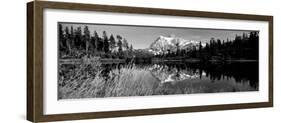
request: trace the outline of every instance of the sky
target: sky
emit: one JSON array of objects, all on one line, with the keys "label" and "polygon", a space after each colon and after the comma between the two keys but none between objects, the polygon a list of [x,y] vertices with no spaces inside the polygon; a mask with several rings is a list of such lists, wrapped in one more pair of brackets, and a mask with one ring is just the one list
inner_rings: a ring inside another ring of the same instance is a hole
[{"label": "sky", "polygon": [[187,40],[191,40],[200,41],[203,43],[208,43],[211,38],[219,39],[224,40],[230,39],[231,40],[235,38],[235,35],[241,35],[245,32],[247,33],[251,31],[241,30],[225,30],[196,28],[191,28],[183,27],[185,28],[171,27],[158,27],[144,26],[122,25],[116,25],[96,24],[72,23],[59,23],[62,24],[63,28],[68,27],[70,28],[72,25],[75,30],[78,27],[82,27],[82,33],[83,31],[84,26],[88,26],[88,27],[92,36],[94,32],[96,30],[100,37],[102,36],[102,32],[106,30],[108,38],[112,33],[116,40],[116,35],[119,35],[124,38],[128,41],[128,43],[133,45],[134,49],[144,49],[149,47],[151,43],[152,43],[160,36],[167,36],[174,35],[177,37],[179,37]]}]

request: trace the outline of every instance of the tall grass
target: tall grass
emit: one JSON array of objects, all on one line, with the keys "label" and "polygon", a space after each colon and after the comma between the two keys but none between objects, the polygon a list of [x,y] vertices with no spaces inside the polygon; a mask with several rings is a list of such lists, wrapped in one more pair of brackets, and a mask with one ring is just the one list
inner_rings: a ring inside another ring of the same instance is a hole
[{"label": "tall grass", "polygon": [[104,97],[108,97],[131,96],[137,96],[152,95],[154,89],[157,84],[157,80],[152,78],[150,73],[147,68],[139,68],[134,65],[130,64],[123,66],[120,68],[114,68],[109,74],[106,78],[102,76],[102,69],[100,63],[96,60],[91,60],[93,61],[81,64],[78,68],[74,70],[72,77],[67,80],[63,79],[59,80],[59,89],[58,87],[59,94],[58,98],[61,99],[85,98]]}]

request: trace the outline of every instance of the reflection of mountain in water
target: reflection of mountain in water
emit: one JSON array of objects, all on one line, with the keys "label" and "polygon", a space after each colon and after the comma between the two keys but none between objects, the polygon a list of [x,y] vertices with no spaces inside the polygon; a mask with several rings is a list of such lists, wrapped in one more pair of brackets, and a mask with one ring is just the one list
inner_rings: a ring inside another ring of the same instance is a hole
[{"label": "reflection of mountain in water", "polygon": [[178,82],[189,82],[193,80],[202,80],[206,79],[210,82],[214,82],[212,83],[223,81],[228,81],[232,80],[236,82],[237,83],[249,83],[250,86],[254,88],[258,89],[258,64],[254,62],[252,63],[237,63],[215,64],[209,64],[191,63],[187,64],[183,63],[174,63],[166,64],[168,63],[159,64],[155,64],[150,67],[151,74],[156,78],[162,83],[166,83],[171,82],[173,83]]},{"label": "reflection of mountain in water", "polygon": [[164,65],[154,64],[150,69],[152,75],[161,81],[161,83],[172,82],[180,81],[185,80],[189,80],[201,78],[202,76],[206,76],[206,73],[204,72],[203,71],[201,75],[199,72],[200,71],[191,71],[187,69],[185,70],[181,70],[176,67],[174,67],[172,68],[166,65]]},{"label": "reflection of mountain in water", "polygon": [[[211,63],[195,63],[161,62],[162,63],[140,64],[102,64],[99,76],[95,76],[94,71],[96,67],[91,66],[71,65],[63,64],[61,67],[66,69],[59,69],[65,72],[60,72],[61,76],[66,76],[59,79],[75,81],[80,80],[83,86],[77,85],[75,86],[74,90],[81,87],[84,92],[85,88],[89,88],[89,92],[86,96],[93,97],[109,97],[132,96],[166,95],[181,94],[209,93],[228,92],[240,92],[257,91],[259,90],[258,75],[258,62],[254,62],[218,63],[215,64]],[[59,86],[74,86],[69,81],[61,81]],[[80,78],[72,77],[73,73],[79,73]],[[84,97],[85,95],[82,92],[80,96]],[[77,72],[77,70],[81,70],[82,68],[83,72]],[[86,83],[84,84],[84,79]]]},{"label": "reflection of mountain in water", "polygon": [[[132,92],[128,93],[128,95],[134,95],[136,90],[148,90],[150,95],[161,95],[182,94],[205,93],[230,92],[239,92],[254,91],[258,91],[259,86],[258,81],[258,63],[254,62],[248,63],[231,63],[215,64],[209,63],[205,64],[201,63],[165,63],[143,64],[134,64],[134,69],[129,73],[135,76],[130,76],[129,80],[126,85]],[[131,68],[126,66],[126,64],[120,64],[116,65],[108,64],[103,66],[103,76],[110,84],[111,79],[107,79],[112,71],[118,69],[122,71],[126,71]],[[118,78],[124,76],[123,75],[119,76],[115,76]],[[136,86],[138,87],[131,87]]]},{"label": "reflection of mountain in water", "polygon": [[153,77],[157,78],[160,82],[158,87],[155,91],[155,94],[161,94],[165,95],[172,94],[178,94],[201,93],[208,93],[225,92],[258,91],[258,71],[256,71],[257,67],[257,63],[240,63],[218,64],[211,64],[189,63],[191,64],[179,63],[180,64],[172,63],[168,64],[162,63],[164,64],[157,64],[151,65],[149,70]]}]

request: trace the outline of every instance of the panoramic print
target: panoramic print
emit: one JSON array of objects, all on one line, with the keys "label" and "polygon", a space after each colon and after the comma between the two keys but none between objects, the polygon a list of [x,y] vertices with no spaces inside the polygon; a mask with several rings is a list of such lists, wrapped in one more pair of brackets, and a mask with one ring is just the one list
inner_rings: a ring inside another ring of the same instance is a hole
[{"label": "panoramic print", "polygon": [[148,96],[157,95],[174,95],[187,94],[210,93],[259,91],[259,61],[259,31],[251,30],[229,30],[215,29],[171,27],[123,25],[59,22],[57,30],[58,36],[58,99],[104,98],[109,97]]}]

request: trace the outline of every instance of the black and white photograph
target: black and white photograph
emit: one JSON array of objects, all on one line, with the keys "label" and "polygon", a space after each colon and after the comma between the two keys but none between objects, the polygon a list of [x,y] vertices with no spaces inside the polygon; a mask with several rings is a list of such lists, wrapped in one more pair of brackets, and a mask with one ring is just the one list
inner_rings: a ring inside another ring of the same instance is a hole
[{"label": "black and white photograph", "polygon": [[125,25],[75,22],[58,22],[57,27],[58,43],[58,73],[57,77],[58,100],[69,99],[96,98],[141,96],[197,94],[228,93],[259,91],[259,30],[240,30],[220,29],[181,27],[150,26],[142,25]]}]

